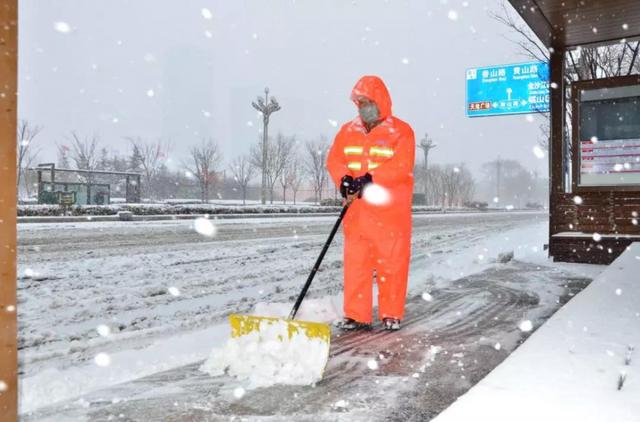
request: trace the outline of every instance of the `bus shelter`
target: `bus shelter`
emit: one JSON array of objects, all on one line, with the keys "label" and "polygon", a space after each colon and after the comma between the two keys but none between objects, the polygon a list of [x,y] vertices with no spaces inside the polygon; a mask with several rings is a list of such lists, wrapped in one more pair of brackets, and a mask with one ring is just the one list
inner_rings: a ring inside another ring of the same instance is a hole
[{"label": "bus shelter", "polygon": [[603,74],[589,80],[573,80],[567,77],[566,66],[576,65],[568,60],[580,55],[581,49],[637,41],[640,37],[640,1],[634,0],[510,0],[511,4],[550,52],[550,133],[549,148],[550,196],[549,201],[550,217],[548,246],[550,255],[557,261],[609,264],[628,247],[631,242],[640,240],[640,76],[636,66],[638,58],[631,56],[631,68],[616,75]]}]

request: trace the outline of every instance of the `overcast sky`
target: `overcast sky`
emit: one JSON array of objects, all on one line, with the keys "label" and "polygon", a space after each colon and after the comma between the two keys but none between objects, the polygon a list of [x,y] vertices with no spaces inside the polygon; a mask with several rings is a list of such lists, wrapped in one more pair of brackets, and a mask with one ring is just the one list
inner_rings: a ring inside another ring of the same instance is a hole
[{"label": "overcast sky", "polygon": [[506,37],[514,38],[509,30],[489,17],[487,12],[500,10],[499,0],[439,1],[409,0],[224,0],[20,0],[19,116],[45,128],[37,141],[42,146],[41,161],[55,160],[55,143],[64,144],[71,129],[87,135],[96,133],[109,149],[123,153],[129,152],[124,136],[163,137],[172,140],[172,161],[177,165],[183,160],[190,145],[204,137],[212,137],[220,144],[227,159],[246,152],[259,135],[261,120],[250,103],[268,86],[283,108],[272,116],[270,133],[283,132],[303,141],[323,134],[331,140],[341,124],[357,115],[348,93],[358,78],[366,73],[382,76],[391,91],[394,114],[412,125],[419,140],[427,131],[438,145],[429,159],[441,163],[467,162],[473,169],[498,156],[520,160],[531,169],[546,172],[546,159],[537,158],[532,151],[540,136],[539,121],[523,115],[472,119],[465,117],[465,70],[470,67],[528,61]]}]

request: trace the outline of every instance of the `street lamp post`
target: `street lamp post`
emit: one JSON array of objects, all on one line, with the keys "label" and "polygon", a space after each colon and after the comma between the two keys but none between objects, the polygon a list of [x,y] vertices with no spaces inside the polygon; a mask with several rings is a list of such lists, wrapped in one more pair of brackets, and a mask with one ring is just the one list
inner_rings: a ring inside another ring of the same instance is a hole
[{"label": "street lamp post", "polygon": [[430,137],[426,133],[425,136],[420,142],[419,147],[423,150],[424,156],[424,165],[423,169],[424,175],[424,181],[425,185],[424,190],[425,196],[427,195],[427,191],[428,187],[427,188],[428,166],[428,159],[429,151],[437,146]]},{"label": "street lamp post", "polygon": [[262,175],[261,198],[261,203],[266,204],[266,170],[268,155],[267,156],[268,129],[269,117],[274,112],[280,110],[280,107],[275,97],[271,97],[269,102],[269,96],[268,98],[269,91],[268,86],[265,90],[265,97],[257,97],[257,101],[252,102],[252,106],[263,115],[263,128],[262,159]]}]

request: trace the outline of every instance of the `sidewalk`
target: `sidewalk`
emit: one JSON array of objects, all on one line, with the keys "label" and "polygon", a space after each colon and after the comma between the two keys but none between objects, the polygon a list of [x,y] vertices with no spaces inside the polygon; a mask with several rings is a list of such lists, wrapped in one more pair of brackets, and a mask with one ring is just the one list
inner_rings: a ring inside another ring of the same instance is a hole
[{"label": "sidewalk", "polygon": [[[479,383],[436,418],[434,422],[490,421],[495,422],[529,421],[637,422],[640,418],[640,243],[636,242],[614,262],[582,292],[555,314],[520,347]],[[625,374],[626,378],[620,390],[621,374]]]}]

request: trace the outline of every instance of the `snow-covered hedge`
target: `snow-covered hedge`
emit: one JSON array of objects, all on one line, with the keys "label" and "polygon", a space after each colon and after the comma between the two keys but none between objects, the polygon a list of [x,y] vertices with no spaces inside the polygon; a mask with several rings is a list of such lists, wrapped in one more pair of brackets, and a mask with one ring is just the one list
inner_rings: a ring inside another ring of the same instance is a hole
[{"label": "snow-covered hedge", "polygon": [[136,215],[175,215],[208,214],[259,214],[282,213],[329,213],[339,211],[340,207],[324,206],[318,206],[314,207],[286,205],[275,206],[228,206],[201,204],[183,204],[179,205],[161,204],[113,204],[106,206],[75,206],[68,209],[63,209],[57,205],[19,205],[18,210],[18,216],[56,216],[67,215],[80,216],[89,215],[93,216],[104,215],[115,215],[120,211],[129,211]]},{"label": "snow-covered hedge", "polygon": [[[170,204],[113,204],[105,206],[91,205],[75,206],[65,210],[57,205],[18,205],[18,216],[23,217],[40,216],[38,217],[67,215],[76,216],[86,216],[117,215],[119,211],[129,211],[136,215],[195,215],[208,214],[212,215],[221,214],[262,214],[285,213],[335,213],[340,211],[341,207],[326,205],[319,206],[299,205],[249,205],[245,206],[239,205],[189,204],[174,205]],[[443,210],[438,207],[418,206],[413,208],[414,212],[436,212]],[[458,209],[462,212],[466,209]]]}]

